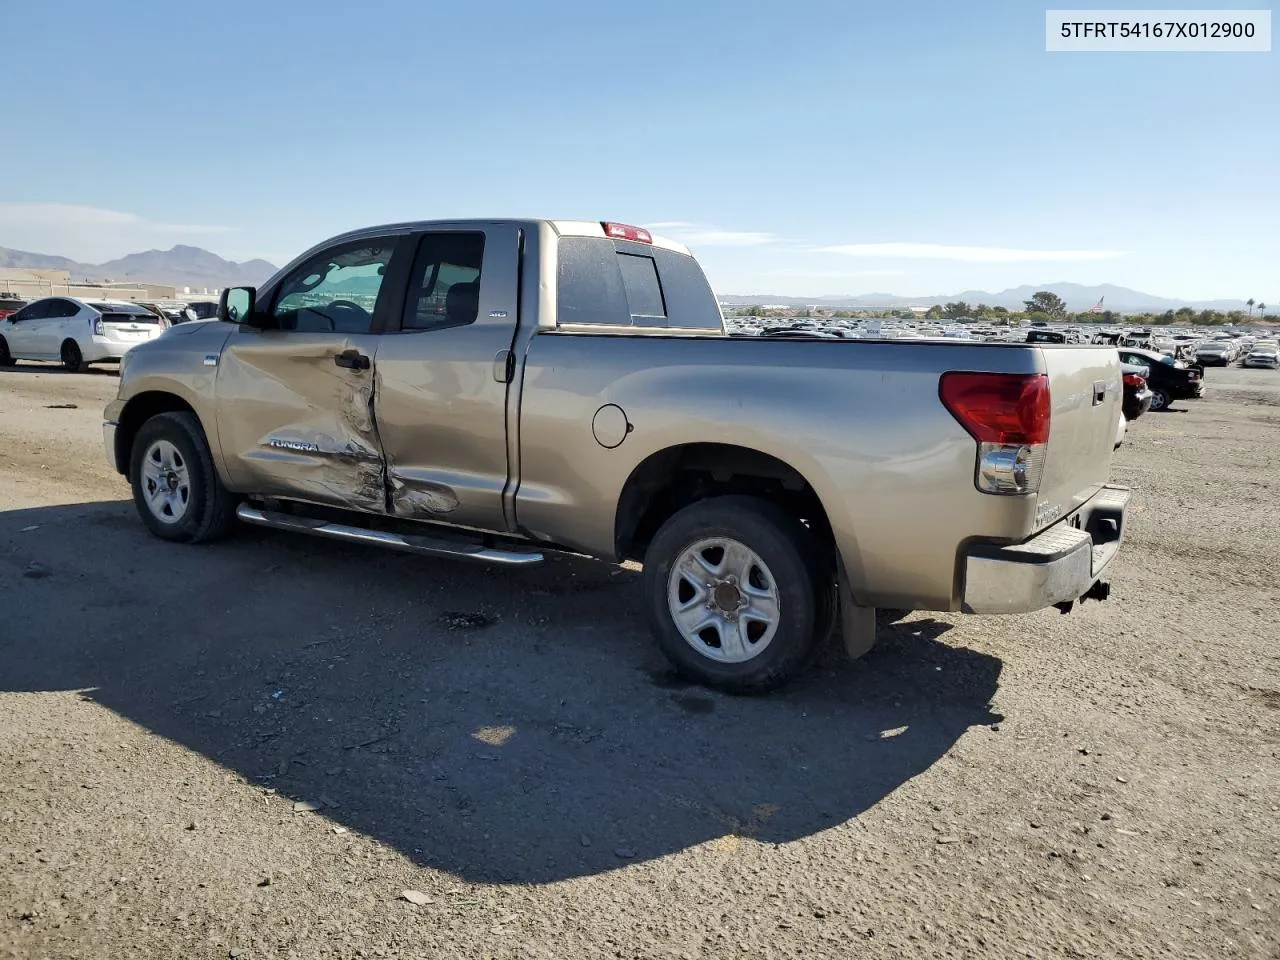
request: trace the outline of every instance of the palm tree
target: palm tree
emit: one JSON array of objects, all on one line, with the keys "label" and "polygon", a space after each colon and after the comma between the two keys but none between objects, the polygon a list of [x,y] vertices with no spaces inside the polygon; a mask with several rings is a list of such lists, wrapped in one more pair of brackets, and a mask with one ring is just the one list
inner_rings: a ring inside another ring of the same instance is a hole
[{"label": "palm tree", "polygon": [[1265,311],[1266,305],[1262,302],[1258,302],[1257,307],[1258,308],[1260,317],[1262,317],[1265,315]]},{"label": "palm tree", "polygon": [[1246,302],[1249,308],[1249,313],[1250,319],[1252,315],[1252,311],[1255,301],[1251,296]]}]

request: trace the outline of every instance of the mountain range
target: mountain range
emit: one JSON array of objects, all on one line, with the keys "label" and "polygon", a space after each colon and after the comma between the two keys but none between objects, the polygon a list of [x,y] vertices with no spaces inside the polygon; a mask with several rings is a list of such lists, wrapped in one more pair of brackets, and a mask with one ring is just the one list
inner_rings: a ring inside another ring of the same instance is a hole
[{"label": "mountain range", "polygon": [[132,254],[100,264],[80,263],[64,257],[27,252],[0,247],[0,267],[38,269],[68,270],[73,281],[133,281],[172,285],[180,290],[184,287],[213,289],[241,285],[260,285],[278,269],[266,260],[257,259],[241,262],[230,261],[199,247],[177,245],[167,250],[151,250]]},{"label": "mountain range", "polygon": [[724,295],[719,298],[723,304],[745,306],[773,304],[795,307],[822,307],[832,309],[865,309],[922,306],[962,301],[974,306],[981,304],[1019,310],[1037,291],[1049,291],[1061,297],[1071,311],[1085,311],[1102,299],[1104,308],[1124,313],[1159,312],[1186,307],[1224,311],[1249,309],[1245,301],[1228,299],[1189,301],[1161,297],[1110,284],[1088,286],[1074,283],[1048,283],[1037,285],[1025,285],[996,292],[971,290],[933,296],[907,297],[884,293],[823,296],[814,298],[762,295]]}]

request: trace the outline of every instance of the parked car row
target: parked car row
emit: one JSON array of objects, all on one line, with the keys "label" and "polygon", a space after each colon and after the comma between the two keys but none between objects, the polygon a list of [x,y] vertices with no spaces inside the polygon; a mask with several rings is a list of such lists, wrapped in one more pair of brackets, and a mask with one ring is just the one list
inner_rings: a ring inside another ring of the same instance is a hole
[{"label": "parked car row", "polygon": [[144,305],[160,313],[171,324],[178,324],[195,320],[212,319],[216,317],[218,303],[211,301],[197,301],[193,302],[165,300],[146,302]]},{"label": "parked car row", "polygon": [[[142,303],[108,299],[92,301],[69,297],[50,297],[28,302],[0,294],[0,366],[19,360],[61,361],[69,369],[81,369],[91,363],[119,360],[131,345],[154,337],[173,324],[216,318],[218,303],[211,301],[160,300]],[[1173,400],[1195,398],[1204,393],[1203,368],[1208,365],[1226,365],[1238,361],[1246,367],[1280,369],[1277,341],[1247,336],[1221,335],[1210,340],[1186,332],[1169,339],[1157,339],[1148,331],[1100,331],[1089,336],[1076,328],[1056,329],[1036,327],[1016,337],[1026,343],[1113,343],[1120,350],[1122,363],[1141,367],[1160,366],[1146,381],[1152,393],[1151,409],[1166,409]],[[838,329],[801,319],[761,326],[751,318],[726,325],[736,333],[804,335],[822,338],[1009,340],[1009,333],[988,337],[983,330],[944,328],[937,331],[881,327],[879,321],[868,321],[864,328],[842,326]]]},{"label": "parked car row", "polygon": [[154,338],[176,323],[214,318],[218,304],[211,302],[166,302],[148,303],[111,299],[89,300],[71,297],[47,297],[30,302],[0,298],[0,366],[8,366],[19,360],[55,361],[72,371],[82,371],[94,363],[119,361],[133,346]]},{"label": "parked car row", "polygon": [[1196,346],[1196,360],[1202,365],[1228,366],[1236,361],[1245,366],[1266,367],[1276,368],[1277,341],[1252,337],[1233,337],[1225,335],[1214,339],[1203,341]]},{"label": "parked car row", "polygon": [[1274,341],[1258,341],[1242,359],[1242,366],[1247,367],[1276,369],[1280,368],[1280,343]]}]

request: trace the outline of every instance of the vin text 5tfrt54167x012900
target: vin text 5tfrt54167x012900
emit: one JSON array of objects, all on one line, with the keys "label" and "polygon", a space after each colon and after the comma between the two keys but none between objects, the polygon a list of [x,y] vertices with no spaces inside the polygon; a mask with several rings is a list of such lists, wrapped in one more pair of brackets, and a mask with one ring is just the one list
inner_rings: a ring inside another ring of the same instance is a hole
[{"label": "vin text 5tfrt54167x012900", "polygon": [[346,233],[307,251],[261,287],[225,290],[218,319],[181,324],[128,352],[104,428],[108,457],[129,480],[141,518],[157,537],[193,543],[219,537],[240,521],[418,552],[514,565],[539,562],[546,551],[566,551],[614,562],[641,561],[647,618],[660,648],[684,675],[721,689],[748,693],[777,687],[802,670],[837,627],[851,656],[862,655],[875,641],[875,608],[1017,614],[1107,593],[1104,572],[1122,541],[1128,492],[1107,483],[1122,399],[1120,362],[1115,348],[1050,344],[975,344],[730,335],[704,273],[686,248],[612,221],[480,220],[394,224]]}]

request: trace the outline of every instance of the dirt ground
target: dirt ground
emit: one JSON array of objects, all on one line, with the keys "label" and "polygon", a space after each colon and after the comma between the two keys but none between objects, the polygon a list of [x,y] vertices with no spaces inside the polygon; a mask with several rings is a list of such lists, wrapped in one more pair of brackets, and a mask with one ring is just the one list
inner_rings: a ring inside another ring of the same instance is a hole
[{"label": "dirt ground", "polygon": [[186,548],[149,539],[102,451],[100,416],[117,378],[25,365],[0,375],[0,958],[422,957],[1280,957],[1280,372],[1211,369],[1209,398],[1140,419],[1115,459],[1114,478],[1135,488],[1127,545],[1112,569],[1112,600],[1008,619],[919,614],[883,627],[881,645],[856,665],[831,654],[812,675],[774,696],[738,700],[676,683],[645,634],[633,571],[562,559],[518,574],[247,529],[226,543]]}]

